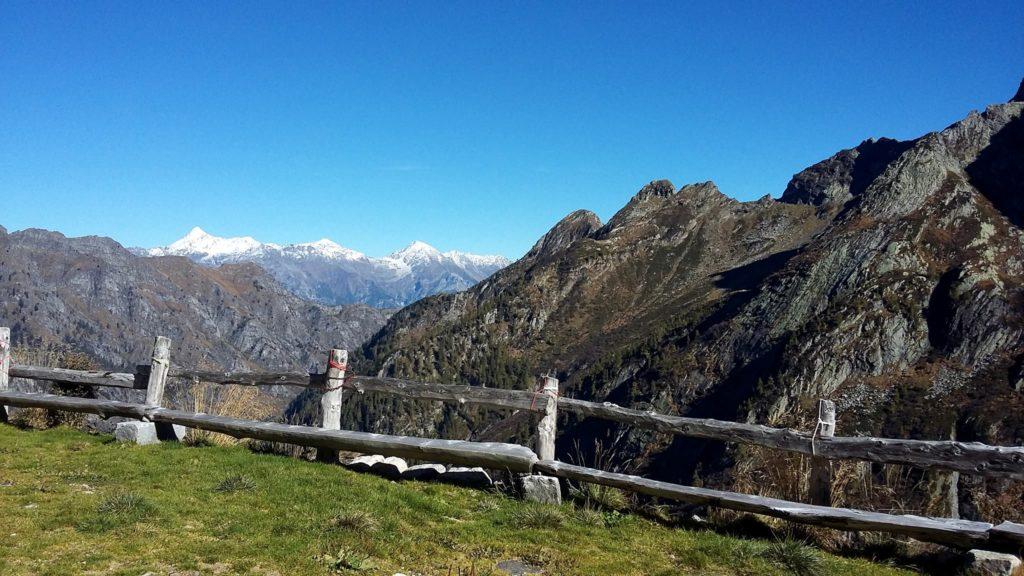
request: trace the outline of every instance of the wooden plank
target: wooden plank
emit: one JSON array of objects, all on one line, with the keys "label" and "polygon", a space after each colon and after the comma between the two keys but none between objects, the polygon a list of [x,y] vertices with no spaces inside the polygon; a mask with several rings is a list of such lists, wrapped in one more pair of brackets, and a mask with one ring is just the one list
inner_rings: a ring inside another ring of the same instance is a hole
[{"label": "wooden plank", "polygon": [[0,391],[0,401],[10,406],[48,408],[76,412],[96,414],[106,418],[116,416],[137,419],[147,419],[147,407],[142,405],[116,401],[84,398],[37,393],[25,393],[9,391]]},{"label": "wooden plank", "polygon": [[[9,327],[0,327],[0,392],[6,392],[9,388],[9,373],[11,366],[11,335]],[[0,422],[7,422],[9,414],[6,406],[0,403]]]},{"label": "wooden plank", "polygon": [[[813,455],[810,460],[809,491],[809,499],[812,504],[826,506],[831,506],[831,490],[832,474],[831,461],[822,457]],[[812,452],[814,451],[815,445],[813,441],[819,438],[830,438],[834,436],[836,421],[836,410],[833,401],[819,400],[818,405],[817,423],[812,438]]]},{"label": "wooden plank", "polygon": [[537,453],[540,459],[555,460],[555,444],[557,432],[557,405],[559,381],[555,378],[545,375],[540,393],[545,415],[540,419],[537,429]]},{"label": "wooden plank", "polygon": [[906,535],[919,540],[943,544],[966,549],[985,543],[993,526],[989,523],[937,519],[906,515],[897,515],[812,505],[737,493],[678,485],[623,474],[613,473],[541,459],[534,466],[535,471],[568,479],[605,485],[655,496],[694,504],[705,505],[770,516],[800,523],[816,525],[845,530],[859,530],[876,531]]},{"label": "wooden plank", "polygon": [[311,374],[299,372],[225,372],[193,370],[177,367],[172,367],[167,375],[171,378],[178,378],[227,385],[262,386],[287,385],[305,387],[322,386],[324,374]]},{"label": "wooden plank", "polygon": [[495,408],[544,412],[544,402],[540,401],[539,395],[529,391],[489,388],[477,386],[455,385],[417,382],[394,378],[363,376],[350,376],[344,383],[344,388],[362,392],[367,391],[387,393],[418,400],[436,400],[450,403],[482,405]]},{"label": "wooden plank", "polygon": [[109,387],[145,389],[145,381],[140,381],[135,374],[104,371],[84,371],[23,365],[12,365],[9,373],[13,377],[56,382],[60,383],[75,384]]},{"label": "wooden plank", "polygon": [[533,451],[519,445],[500,443],[488,443],[408,437],[339,430],[326,430],[309,427],[243,420],[163,409],[157,409],[149,415],[154,421],[171,423],[218,432],[241,438],[252,438],[336,450],[344,450],[368,454],[376,454],[428,461],[522,472],[529,472],[537,458]]},{"label": "wooden plank", "polygon": [[883,463],[912,465],[923,468],[953,470],[970,474],[1024,480],[1024,447],[1003,447],[971,442],[889,439],[869,437],[837,437],[816,439],[812,450],[810,435],[787,429],[772,428],[761,425],[665,415],[626,408],[609,403],[598,403],[560,397],[558,407],[584,416],[602,418],[656,431],[692,437],[727,441],[761,446],[833,459],[855,459]]},{"label": "wooden plank", "polygon": [[146,404],[150,406],[160,406],[162,402],[167,376],[170,366],[170,340],[162,336],[156,336],[154,343],[151,366],[146,391]]},{"label": "wooden plank", "polygon": [[993,527],[990,531],[990,539],[994,546],[1015,553],[1019,555],[1024,548],[1024,524],[1022,524],[1005,521],[1000,524]]}]

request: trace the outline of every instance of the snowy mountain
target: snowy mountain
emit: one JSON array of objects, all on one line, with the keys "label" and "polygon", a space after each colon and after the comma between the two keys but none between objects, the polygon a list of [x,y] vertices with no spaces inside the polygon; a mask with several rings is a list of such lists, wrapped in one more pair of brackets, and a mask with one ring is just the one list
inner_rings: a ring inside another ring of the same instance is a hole
[{"label": "snowy mountain", "polygon": [[298,296],[332,305],[340,304],[363,303],[378,307],[401,307],[429,295],[466,289],[510,263],[504,256],[470,254],[456,251],[442,252],[422,241],[415,241],[403,249],[381,258],[373,258],[342,246],[326,238],[314,242],[285,245],[261,242],[251,237],[225,238],[211,235],[196,226],[185,236],[165,247],[135,250],[140,254],[153,257],[168,256],[183,256],[203,265],[216,266],[229,263],[252,262],[260,265]]}]

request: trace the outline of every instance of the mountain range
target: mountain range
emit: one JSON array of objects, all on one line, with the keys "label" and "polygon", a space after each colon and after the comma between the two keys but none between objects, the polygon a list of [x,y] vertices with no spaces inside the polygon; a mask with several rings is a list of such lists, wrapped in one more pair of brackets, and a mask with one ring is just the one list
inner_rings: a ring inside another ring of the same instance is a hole
[{"label": "mountain range", "polygon": [[[989,106],[942,130],[912,140],[870,139],[798,172],[781,195],[743,203],[724,195],[711,181],[677,187],[662,179],[646,185],[606,223],[585,209],[566,215],[521,259],[465,292],[427,297],[397,312],[362,349],[355,361],[358,371],[425,380],[529,389],[541,373],[557,374],[565,395],[672,414],[813,428],[817,398],[834,399],[839,410],[838,434],[962,440],[1011,445],[1024,445],[1024,85],[1009,103]],[[612,464],[664,480],[733,486],[741,476],[763,484],[770,475],[770,461],[752,459],[749,452],[710,442],[623,428],[613,423],[562,418],[558,443],[558,458],[584,460],[600,458],[594,440],[615,444]],[[459,406],[418,410],[382,399],[345,408],[346,426],[375,431],[488,439],[497,415]],[[308,417],[310,404],[300,397],[290,410],[294,418]],[[969,516],[972,496],[965,478],[959,497]]]},{"label": "mountain range", "polygon": [[464,290],[510,263],[504,256],[479,255],[455,251],[441,252],[424,242],[416,241],[401,250],[381,258],[373,258],[324,238],[315,242],[285,245],[260,242],[250,237],[223,238],[211,235],[196,226],[184,237],[165,247],[134,250],[137,254],[151,256],[183,256],[206,266],[247,262],[258,264],[297,296],[329,305],[362,303],[381,308],[397,308],[432,294]]},{"label": "mountain range", "polygon": [[183,257],[139,257],[107,237],[68,238],[57,232],[31,229],[10,233],[0,226],[0,325],[11,327],[15,345],[36,347],[65,346],[87,353],[106,369],[133,370],[136,364],[148,361],[154,335],[165,335],[172,339],[172,362],[187,367],[230,370],[265,368],[287,370],[321,369],[329,347],[354,348],[381,326],[390,312],[364,305],[328,306],[301,299],[288,291],[260,267],[252,263],[226,264],[216,268],[198,265]]}]

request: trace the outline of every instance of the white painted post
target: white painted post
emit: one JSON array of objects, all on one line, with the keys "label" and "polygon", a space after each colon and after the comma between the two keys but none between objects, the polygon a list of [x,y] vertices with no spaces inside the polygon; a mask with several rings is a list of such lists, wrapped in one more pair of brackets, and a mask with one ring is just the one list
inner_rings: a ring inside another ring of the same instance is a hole
[{"label": "white painted post", "polygon": [[[340,349],[330,349],[324,383],[324,391],[321,397],[322,419],[322,429],[329,430],[340,430],[341,410],[344,377],[347,367],[347,351]],[[337,452],[332,450],[317,448],[317,459],[326,462],[337,462]]]},{"label": "white painted post", "polygon": [[146,405],[157,407],[161,407],[168,371],[169,373],[170,351],[170,339],[158,335],[155,339],[151,362],[151,368],[147,385],[146,394]]},{"label": "white painted post", "polygon": [[[0,327],[0,391],[6,391],[9,387],[9,370],[11,362],[10,341],[10,327]],[[0,422],[7,422],[8,418],[7,406],[0,405]]]},{"label": "white painted post", "polygon": [[537,455],[542,460],[555,460],[555,443],[557,432],[557,401],[559,389],[559,380],[550,376],[544,376],[543,381],[543,386],[540,392],[544,401],[544,415],[538,424],[537,437]]},{"label": "white painted post", "polygon": [[[826,506],[831,506],[831,492],[832,470],[830,460],[816,456],[812,456],[809,483],[809,495],[812,504]],[[816,426],[815,438],[833,438],[835,430],[836,414],[835,404],[831,401],[821,399],[818,404],[818,422]]]}]

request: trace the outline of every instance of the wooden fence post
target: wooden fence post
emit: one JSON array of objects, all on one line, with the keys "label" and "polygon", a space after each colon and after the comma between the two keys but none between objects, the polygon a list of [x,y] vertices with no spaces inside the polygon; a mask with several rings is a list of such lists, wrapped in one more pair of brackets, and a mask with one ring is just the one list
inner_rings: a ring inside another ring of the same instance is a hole
[{"label": "wooden fence post", "polygon": [[[809,495],[812,504],[826,506],[831,506],[831,487],[832,475],[831,460],[813,455],[810,462]],[[836,416],[836,411],[834,403],[828,400],[818,400],[818,421],[816,425],[814,438],[829,438],[834,437]]]},{"label": "wooden fence post", "polygon": [[557,410],[559,387],[559,380],[550,376],[545,376],[542,388],[540,392],[544,401],[544,414],[538,425],[537,438],[537,455],[542,460],[555,460],[555,443],[557,432]]},{"label": "wooden fence post", "polygon": [[170,339],[158,335],[155,339],[151,361],[151,367],[146,390],[146,405],[151,406],[160,407],[162,403],[167,377],[169,371],[170,355]]},{"label": "wooden fence post", "polygon": [[[340,349],[330,349],[324,382],[324,390],[321,397],[322,419],[321,428],[325,430],[340,430],[341,408],[344,378],[347,366],[347,351]],[[337,451],[317,448],[317,459],[326,462],[337,462]]]},{"label": "wooden fence post", "polygon": [[[146,405],[150,406],[161,407],[163,403],[163,398],[170,366],[170,348],[171,342],[169,338],[162,336],[157,336],[154,341],[150,372],[146,390]],[[157,422],[153,422],[157,438],[161,440],[180,440],[172,424]]]},{"label": "wooden fence post", "polygon": [[[10,327],[0,327],[0,391],[6,391],[9,387],[9,371],[11,362],[10,339]],[[8,418],[7,406],[0,405],[0,422],[7,422]]]}]

